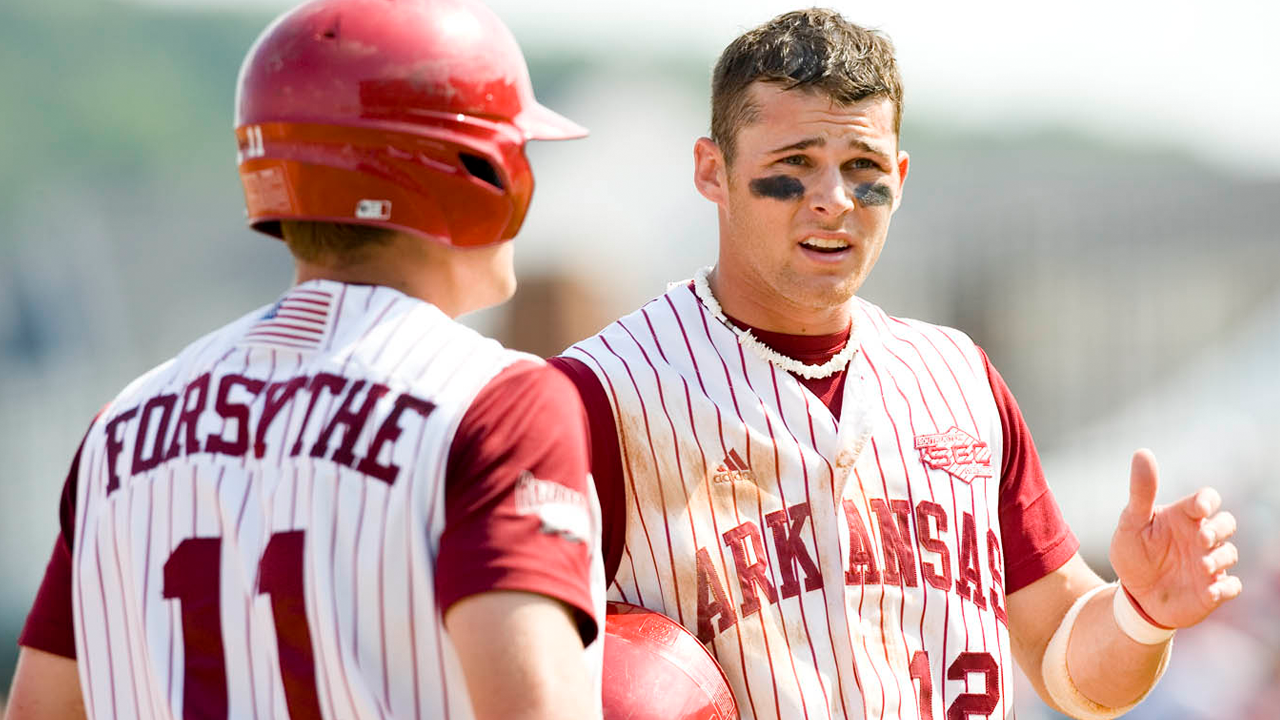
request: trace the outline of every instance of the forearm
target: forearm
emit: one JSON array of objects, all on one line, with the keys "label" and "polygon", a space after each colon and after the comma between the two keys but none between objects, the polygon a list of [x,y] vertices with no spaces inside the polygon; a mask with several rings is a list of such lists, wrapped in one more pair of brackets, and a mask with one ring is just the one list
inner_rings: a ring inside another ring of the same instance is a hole
[{"label": "forearm", "polygon": [[1072,629],[1067,648],[1067,666],[1072,681],[1083,695],[1099,705],[1116,708],[1128,706],[1145,695],[1159,676],[1169,641],[1151,645],[1139,643],[1124,633],[1117,623],[1112,607],[1114,592],[1123,592],[1111,585],[1091,597],[1081,610]]},{"label": "forearm", "polygon": [[476,720],[589,720],[600,716],[600,690],[591,683],[582,644],[567,608],[551,598],[524,592],[494,591],[468,597],[458,602],[445,616],[445,625],[451,637],[466,679]]},{"label": "forearm", "polygon": [[75,660],[33,648],[21,647],[10,694],[6,717],[10,720],[83,720],[86,716],[79,681],[78,668]]}]

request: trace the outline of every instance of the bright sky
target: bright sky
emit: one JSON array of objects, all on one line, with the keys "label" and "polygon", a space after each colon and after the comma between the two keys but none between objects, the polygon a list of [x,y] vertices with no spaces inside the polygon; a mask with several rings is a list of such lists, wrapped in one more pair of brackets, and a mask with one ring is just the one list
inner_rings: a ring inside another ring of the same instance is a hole
[{"label": "bright sky", "polygon": [[[907,86],[907,112],[969,126],[1017,127],[1028,123],[1064,125],[1123,142],[1156,142],[1183,147],[1209,163],[1280,178],[1280,44],[1273,35],[1280,22],[1280,3],[1270,0],[1076,0],[1070,3],[1042,3],[1019,0],[864,2],[830,0],[826,3],[857,23],[880,27],[894,39]],[[489,0],[490,6],[505,19],[525,46],[555,43],[566,48],[618,55],[681,54],[706,57],[709,66],[725,43],[744,29],[805,3],[753,0]],[[279,10],[295,3],[279,0],[136,0],[168,6],[216,6]]]}]

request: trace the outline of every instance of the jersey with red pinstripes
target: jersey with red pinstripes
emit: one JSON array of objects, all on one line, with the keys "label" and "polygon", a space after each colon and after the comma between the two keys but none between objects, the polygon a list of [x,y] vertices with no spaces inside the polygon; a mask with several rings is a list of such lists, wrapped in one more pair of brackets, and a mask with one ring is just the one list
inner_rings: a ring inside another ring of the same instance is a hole
[{"label": "jersey with red pinstripes", "polygon": [[[1005,435],[984,356],[968,337],[955,330],[889,316],[871,303],[857,300],[852,341],[858,349],[846,375],[839,420],[797,379],[750,352],[682,284],[563,353],[593,371],[613,408],[625,494],[625,541],[609,595],[659,611],[677,620],[708,645],[729,678],[744,718],[898,718],[903,720],[1003,718],[1012,713],[1013,670],[1005,611],[1005,570],[1000,499]],[[1034,547],[1055,567],[1071,556],[1077,545],[1048,495],[1054,547]]]},{"label": "jersey with red pinstripes", "polygon": [[[522,364],[554,374],[541,360],[511,351],[455,322],[434,307],[388,288],[314,281],[293,288],[278,302],[214,332],[130,385],[103,410],[85,438],[70,482],[74,528],[69,560],[76,657],[90,718],[472,718],[465,682],[441,617],[445,606],[471,592],[511,588],[550,595],[575,608],[597,679],[602,642],[590,642],[603,621],[604,586],[598,550],[599,510],[587,472],[584,438],[576,478],[547,477],[535,463],[497,491],[478,498],[445,483],[457,429],[481,392]],[[500,536],[455,529],[445,511],[462,503],[495,518],[487,528]],[[459,576],[442,585],[438,572]],[[440,549],[454,543],[447,562]]]}]

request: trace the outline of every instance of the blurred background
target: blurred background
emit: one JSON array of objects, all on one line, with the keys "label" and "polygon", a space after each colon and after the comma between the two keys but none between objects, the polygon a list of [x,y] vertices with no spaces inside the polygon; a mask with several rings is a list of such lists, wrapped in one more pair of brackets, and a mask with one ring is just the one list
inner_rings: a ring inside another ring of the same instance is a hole
[{"label": "blurred background", "polygon": [[[1268,0],[1147,3],[1091,0],[1055,5],[998,0],[968,2],[830,3],[855,22],[881,28],[895,40],[907,90],[902,146],[912,154],[911,174],[883,256],[861,294],[894,313],[960,327],[981,343],[1016,394],[1038,442],[1052,486],[1092,565],[1107,575],[1106,543],[1127,497],[1128,460],[1133,448],[1151,446],[1162,463],[1161,499],[1172,500],[1206,483],[1218,486],[1237,518],[1246,594],[1202,625],[1180,633],[1170,673],[1133,718],[1273,718],[1280,699],[1280,351],[1280,49],[1274,38],[1280,7]],[[0,450],[6,477],[0,520],[0,686],[7,689],[19,633],[57,529],[57,502],[66,469],[89,419],[124,383],[211,329],[275,298],[292,280],[285,248],[245,229],[231,125],[235,76],[242,56],[266,21],[291,3],[274,0],[50,0],[0,3]],[[715,260],[715,209],[692,189],[691,144],[707,131],[709,73],[720,48],[742,31],[796,5],[762,0],[600,2],[493,0],[527,53],[539,99],[591,128],[588,140],[531,146],[539,191],[516,248],[521,287],[512,303],[465,320],[517,348],[551,355]],[[1025,684],[1019,691],[1019,718],[1053,718]]]}]

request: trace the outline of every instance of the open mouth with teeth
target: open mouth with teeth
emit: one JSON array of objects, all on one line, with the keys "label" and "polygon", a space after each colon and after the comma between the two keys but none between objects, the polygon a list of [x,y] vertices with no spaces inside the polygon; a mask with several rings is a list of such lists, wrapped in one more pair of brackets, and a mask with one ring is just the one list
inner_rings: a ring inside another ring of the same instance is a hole
[{"label": "open mouth with teeth", "polygon": [[848,249],[851,245],[843,240],[831,238],[827,238],[809,237],[800,243],[806,249],[821,253],[833,254]]}]

